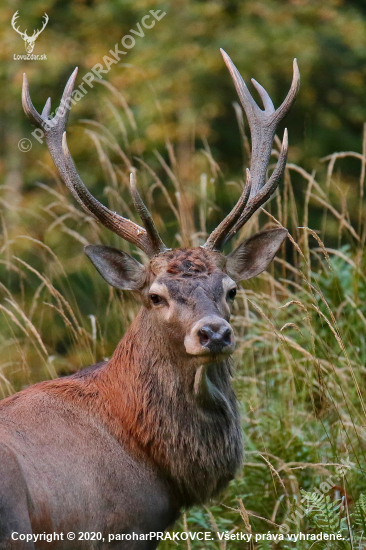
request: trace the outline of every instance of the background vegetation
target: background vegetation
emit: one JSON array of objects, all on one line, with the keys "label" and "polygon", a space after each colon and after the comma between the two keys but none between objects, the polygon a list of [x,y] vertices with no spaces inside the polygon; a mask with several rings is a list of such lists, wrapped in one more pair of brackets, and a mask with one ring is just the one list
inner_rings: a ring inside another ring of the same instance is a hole
[{"label": "background vegetation", "polygon": [[[249,163],[247,141],[240,133],[232,103],[237,98],[218,50],[222,46],[231,56],[247,82],[252,75],[267,88],[276,106],[283,100],[291,80],[292,57],[298,58],[302,81],[299,97],[286,122],[290,138],[289,165],[280,191],[237,239],[242,238],[267,224],[281,223],[290,230],[291,238],[270,271],[245,285],[239,294],[233,321],[239,341],[235,385],[240,398],[247,453],[243,470],[211,507],[194,509],[182,520],[181,529],[274,532],[286,521],[292,532],[342,529],[345,539],[339,548],[363,548],[361,495],[366,492],[365,469],[365,405],[364,401],[366,300],[365,264],[366,212],[363,198],[366,160],[364,83],[366,68],[366,11],[364,2],[295,0],[217,1],[180,0],[160,4],[150,1],[34,1],[30,3],[6,1],[0,9],[2,36],[0,75],[2,94],[0,156],[1,195],[0,324],[0,389],[2,397],[39,380],[73,372],[86,365],[109,356],[139,307],[129,296],[108,288],[82,255],[82,244],[102,242],[130,249],[79,210],[58,178],[45,146],[34,140],[20,105],[21,76],[26,70],[35,106],[40,110],[50,95],[56,108],[68,76],[77,64],[82,77],[153,8],[167,13],[104,78],[72,109],[67,140],[81,175],[91,191],[113,209],[134,219],[126,189],[129,165],[137,166],[139,186],[167,244],[197,245],[234,204],[240,192],[244,167]],[[44,11],[50,16],[49,24],[36,43],[34,53],[48,55],[46,61],[17,61],[12,55],[25,53],[23,42],[9,24],[15,11],[19,9],[21,30],[37,28]],[[329,502],[320,502],[311,515],[302,513],[303,489],[312,495],[330,475],[337,476],[337,487],[325,491]],[[275,543],[263,540],[250,548],[311,548],[311,543]],[[204,548],[243,548],[243,544],[214,540]],[[33,141],[32,151],[22,153],[17,142],[25,136]],[[190,542],[186,548],[202,548],[202,543]],[[167,542],[161,547],[172,548],[177,545]]]}]

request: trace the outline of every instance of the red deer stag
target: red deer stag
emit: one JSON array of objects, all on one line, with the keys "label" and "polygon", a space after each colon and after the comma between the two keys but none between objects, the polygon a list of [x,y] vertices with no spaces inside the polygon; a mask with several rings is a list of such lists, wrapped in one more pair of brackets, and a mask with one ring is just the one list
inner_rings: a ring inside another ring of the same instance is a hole
[{"label": "red deer stag", "polygon": [[[44,130],[50,154],[64,182],[84,209],[117,235],[140,248],[149,258],[148,265],[142,265],[128,254],[107,246],[93,245],[85,247],[85,253],[105,280],[114,287],[130,290],[139,295],[142,305],[139,313],[109,360],[92,366],[71,376],[39,383],[3,400],[0,404],[0,549],[81,548],[155,549],[159,540],[149,532],[162,532],[174,522],[182,508],[205,502],[227,485],[241,464],[242,444],[237,403],[231,384],[230,356],[235,346],[233,330],[229,323],[230,311],[238,282],[255,276],[267,268],[288,232],[283,227],[262,231],[243,242],[226,257],[220,250],[274,192],[284,171],[288,146],[286,129],[277,165],[267,182],[266,173],[276,127],[293,103],[299,87],[299,73],[295,59],[291,89],[277,111],[266,91],[253,80],[265,108],[259,109],[230,58],[222,52],[249,121],[252,140],[252,156],[245,187],[236,205],[209,237],[203,247],[169,250],[163,243],[131,177],[131,193],[134,205],[143,223],[144,228],[107,209],[92,196],[81,181],[67,147],[65,129],[76,70],[68,80],[57,115],[49,121],[50,105],[49,99],[41,115],[35,109],[30,98],[27,80],[24,74],[23,107],[31,122]],[[43,533],[77,533],[74,541],[43,542],[36,539]],[[78,540],[78,532],[98,532],[106,539],[94,542]],[[124,540],[108,544],[108,533],[124,534]],[[33,542],[21,542],[18,534],[33,534]]]}]

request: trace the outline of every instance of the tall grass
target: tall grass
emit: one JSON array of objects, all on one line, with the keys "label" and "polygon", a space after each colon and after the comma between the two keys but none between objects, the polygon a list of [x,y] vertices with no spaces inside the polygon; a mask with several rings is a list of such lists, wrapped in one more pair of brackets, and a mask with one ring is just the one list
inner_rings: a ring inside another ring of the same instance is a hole
[{"label": "tall grass", "polygon": [[[346,549],[366,548],[361,535],[355,543],[353,519],[360,494],[366,493],[365,454],[366,294],[365,259],[366,219],[363,203],[366,156],[364,135],[362,153],[337,153],[324,160],[327,170],[322,179],[289,162],[281,189],[238,235],[237,242],[265,225],[284,225],[291,235],[270,269],[252,281],[246,282],[238,293],[232,321],[237,337],[235,386],[240,402],[246,451],[243,469],[211,506],[189,510],[179,526],[183,531],[279,532],[279,526],[288,523],[292,532],[317,532],[321,516],[301,513],[302,489],[309,494],[320,488],[336,505],[331,513],[343,523]],[[102,241],[129,250],[129,244],[119,242],[74,204],[52,168],[42,167],[46,184],[40,183],[23,195],[9,185],[1,187],[2,226],[0,272],[1,279],[0,390],[2,398],[36,381],[70,373],[109,356],[139,308],[130,296],[108,287],[82,255],[82,245]],[[168,139],[165,153],[144,151],[146,141],[128,106],[115,89],[111,89],[113,100],[105,103],[105,125],[90,121],[83,121],[100,162],[104,201],[112,209],[134,219],[127,191],[129,171],[136,167],[140,187],[160,229],[170,246],[198,246],[223,214],[221,204],[234,203],[241,189],[242,181],[226,181],[205,140],[201,149],[187,142],[174,148]],[[357,193],[338,169],[344,157],[352,157],[361,163]],[[214,535],[213,541],[179,543],[186,548],[243,549],[243,542],[222,542]],[[280,543],[264,541],[250,544],[249,548],[312,548],[312,542]],[[248,140],[245,135],[241,111],[237,108],[244,153],[248,156]],[[337,485],[324,492],[321,485],[330,476],[337,476]],[[176,548],[176,543],[164,542],[162,548]],[[352,217],[347,204],[347,191],[352,208]],[[319,543],[315,548],[328,548],[327,543]]]}]

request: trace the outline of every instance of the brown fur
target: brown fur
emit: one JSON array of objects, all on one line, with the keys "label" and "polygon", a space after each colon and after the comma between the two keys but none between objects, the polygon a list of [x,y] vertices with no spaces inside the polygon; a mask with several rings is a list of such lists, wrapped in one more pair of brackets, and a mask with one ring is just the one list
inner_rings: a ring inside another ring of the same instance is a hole
[{"label": "brown fur", "polygon": [[203,250],[191,249],[179,249],[179,250],[169,253],[168,258],[169,262],[165,271],[170,274],[191,275],[202,273],[211,274],[216,267],[216,264],[213,260],[212,256],[202,249]]},{"label": "brown fur", "polygon": [[186,248],[170,250],[152,259],[149,267],[155,277],[163,272],[170,275],[189,276],[203,274],[209,275],[215,271],[222,268],[225,263],[225,257],[219,253],[205,250],[201,248]]}]

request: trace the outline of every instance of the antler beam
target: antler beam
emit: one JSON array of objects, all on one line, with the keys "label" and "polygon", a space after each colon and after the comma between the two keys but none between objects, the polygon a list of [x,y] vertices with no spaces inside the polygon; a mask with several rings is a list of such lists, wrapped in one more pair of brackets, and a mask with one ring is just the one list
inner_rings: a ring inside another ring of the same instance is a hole
[{"label": "antler beam", "polygon": [[252,82],[263,102],[264,110],[260,109],[250,93],[240,74],[228,55],[222,49],[221,52],[229,70],[249,123],[251,133],[252,147],[250,170],[247,170],[247,181],[242,194],[234,208],[211,234],[203,247],[212,250],[220,250],[250,218],[270,197],[276,189],[283,174],[287,160],[288,142],[287,129],[285,129],[281,150],[277,164],[269,180],[265,182],[267,168],[271,154],[274,135],[278,124],[290,109],[295,100],[300,84],[300,76],[296,59],[293,63],[293,80],[287,96],[279,108],[275,110],[271,99],[265,89],[252,78]]},{"label": "antler beam", "polygon": [[30,98],[28,82],[25,73],[23,77],[22,102],[25,113],[32,123],[44,131],[47,145],[52,158],[63,180],[73,195],[83,208],[106,227],[124,239],[140,248],[151,258],[167,249],[160,237],[156,229],[151,216],[143,202],[136,188],[135,176],[131,173],[130,188],[133,201],[144,225],[144,228],[116,213],[111,211],[97,200],[87,189],[79,176],[67,146],[66,135],[66,126],[70,108],[71,98],[77,73],[77,67],[67,82],[58,111],[53,118],[49,119],[51,108],[51,99],[48,99],[41,115],[35,109]]}]

